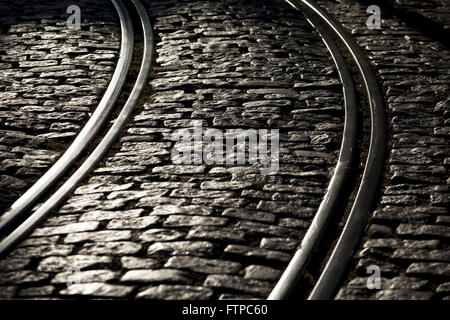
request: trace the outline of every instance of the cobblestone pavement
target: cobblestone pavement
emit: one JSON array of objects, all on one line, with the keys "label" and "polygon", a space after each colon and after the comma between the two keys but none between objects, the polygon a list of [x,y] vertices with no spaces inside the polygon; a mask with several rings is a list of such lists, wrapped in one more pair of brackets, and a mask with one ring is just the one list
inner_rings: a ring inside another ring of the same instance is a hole
[{"label": "cobblestone pavement", "polygon": [[409,12],[417,13],[418,14],[435,22],[440,25],[443,29],[448,30],[450,29],[450,9],[448,0],[432,0],[426,1],[396,0],[395,3],[397,5],[401,8],[405,9]]},{"label": "cobblestone pavement", "polygon": [[[157,57],[151,82],[153,92],[135,112],[134,119],[101,165],[75,192],[73,196],[0,264],[0,298],[58,298],[237,299],[266,298],[286,266],[308,227],[321,201],[336,163],[343,128],[342,89],[331,57],[320,38],[301,15],[281,1],[239,1],[235,0],[187,1],[147,1],[155,32]],[[345,1],[321,1],[322,5],[336,16],[353,34],[372,62],[385,94],[390,127],[385,178],[380,200],[372,216],[360,248],[337,295],[336,299],[448,299],[450,270],[448,243],[450,232],[448,213],[448,119],[449,50],[393,17],[384,18],[381,30],[368,30],[366,7]],[[92,20],[77,37],[56,36],[53,28],[63,29],[65,20],[30,16],[32,23],[12,20],[0,36],[0,42],[12,49],[0,51],[0,67],[13,75],[0,77],[0,109],[0,153],[1,159],[0,202],[7,203],[28,186],[59,153],[45,142],[66,140],[74,135],[98,100],[114,67],[120,33],[111,6],[105,3],[100,21]],[[174,143],[171,138],[174,130],[193,127],[195,120],[201,121],[203,128],[280,129],[280,169],[276,175],[261,175],[259,166],[241,165],[174,165],[170,159]],[[368,265],[379,265],[382,277],[382,290],[367,290]],[[31,66],[33,55],[19,48],[40,51],[39,66]],[[418,12],[434,17],[441,8],[431,5]],[[49,38],[44,51],[40,49],[47,34]],[[50,68],[48,80],[42,68]],[[68,73],[60,76],[59,66]]]},{"label": "cobblestone pavement", "polygon": [[73,1],[46,2],[42,1],[8,1],[0,0],[0,27],[0,206],[2,212],[41,176],[62,153],[80,130],[96,106],[107,86],[114,69],[120,44],[120,29],[111,1],[77,1],[77,5],[83,6],[83,30],[71,30],[67,28],[67,8]]},{"label": "cobblestone pavement", "polygon": [[[18,297],[79,296],[157,298],[265,298],[284,269],[320,202],[336,161],[343,126],[342,96],[336,70],[325,46],[300,14],[283,4],[262,7],[263,3],[223,1],[153,2],[150,8],[157,40],[156,76],[151,83],[155,92],[137,113],[116,148],[85,185],[80,186],[64,206],[3,262],[1,280],[3,295]],[[170,156],[173,145],[170,134],[176,129],[193,127],[193,120],[201,120],[204,128],[280,129],[280,169],[277,175],[261,175],[257,166],[173,165]],[[67,287],[69,267],[80,268],[80,283]]]},{"label": "cobblestone pavement", "polygon": [[[362,243],[346,281],[336,298],[341,299],[448,299],[450,284],[450,252],[449,248],[450,222],[448,213],[449,195],[448,177],[449,155],[449,121],[449,95],[450,73],[448,68],[450,59],[450,50],[439,43],[427,38],[400,19],[393,17],[383,18],[382,30],[369,30],[357,22],[367,17],[366,8],[349,1],[323,1],[319,3],[335,14],[339,21],[351,31],[361,47],[366,49],[368,56],[375,67],[386,96],[390,136],[385,182],[381,197],[376,209],[372,215]],[[434,3],[414,2],[404,9],[425,14],[429,17],[438,17],[444,29],[448,30],[449,8],[442,0]],[[368,290],[366,285],[368,276],[367,269],[371,264],[381,267],[381,290]]]}]

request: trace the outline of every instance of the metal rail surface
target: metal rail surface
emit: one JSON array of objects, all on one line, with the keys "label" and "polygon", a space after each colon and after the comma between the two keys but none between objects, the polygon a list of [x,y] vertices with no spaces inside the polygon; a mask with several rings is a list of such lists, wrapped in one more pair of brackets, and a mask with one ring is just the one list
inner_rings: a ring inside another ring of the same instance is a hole
[{"label": "metal rail surface", "polygon": [[[153,35],[149,18],[145,8],[139,0],[131,0],[139,16],[144,37],[144,48],[141,67],[134,86],[129,97],[116,120],[104,137],[95,149],[72,176],[41,206],[34,212],[17,228],[0,243],[0,258],[4,257],[25,237],[31,233],[36,226],[72,192],[87,175],[91,172],[119,135],[132,113],[134,108],[138,101],[150,74],[153,57]],[[122,14],[120,19],[124,18],[128,19],[127,24],[131,21],[129,14]],[[118,7],[125,12],[126,10],[122,3]],[[120,3],[119,0],[114,2]]]}]

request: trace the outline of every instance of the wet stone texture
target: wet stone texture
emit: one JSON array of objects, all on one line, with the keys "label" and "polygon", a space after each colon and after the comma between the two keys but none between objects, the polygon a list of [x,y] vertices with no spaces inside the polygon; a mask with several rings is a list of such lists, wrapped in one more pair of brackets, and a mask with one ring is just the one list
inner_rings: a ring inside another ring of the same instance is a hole
[{"label": "wet stone texture", "polygon": [[[338,293],[335,299],[449,299],[450,264],[449,249],[450,223],[448,208],[450,198],[448,185],[449,147],[449,124],[448,120],[450,104],[448,93],[450,81],[449,65],[450,51],[438,42],[431,40],[401,20],[385,15],[382,22],[382,30],[368,30],[364,24],[367,18],[366,8],[347,1],[320,1],[321,5],[326,6],[350,30],[373,64],[376,70],[386,98],[390,134],[387,153],[386,176],[381,197],[370,219],[363,241],[352,262],[351,270]],[[398,1],[408,10],[433,17],[443,17],[437,20],[448,30],[448,16],[442,6],[442,1],[424,2],[420,1]],[[380,290],[367,290],[367,268],[370,264],[380,266],[382,280]]]},{"label": "wet stone texture", "polygon": [[[0,292],[6,297],[92,297],[158,299],[203,299],[266,298],[301,240],[323,196],[336,162],[343,126],[342,89],[332,60],[322,41],[300,14],[284,3],[257,1],[152,1],[148,5],[155,31],[157,59],[151,84],[155,91],[136,112],[133,121],[103,163],[73,196],[0,265]],[[280,129],[280,168],[276,175],[261,175],[259,165],[208,165],[204,163],[179,165],[171,163],[171,153],[175,144],[170,135],[177,129],[192,128],[194,120],[201,121],[204,128]],[[74,284],[72,271],[78,268],[79,281]]]},{"label": "wet stone texture", "polygon": [[[115,10],[110,1],[65,1],[47,2],[38,0],[26,1],[12,1],[0,0],[0,23],[0,208],[2,212],[43,174],[57,159],[81,129],[97,105],[106,89],[115,67],[120,44],[120,28]],[[67,26],[67,20],[70,15],[66,13],[67,7],[74,4],[81,8],[81,30],[70,30]]]}]

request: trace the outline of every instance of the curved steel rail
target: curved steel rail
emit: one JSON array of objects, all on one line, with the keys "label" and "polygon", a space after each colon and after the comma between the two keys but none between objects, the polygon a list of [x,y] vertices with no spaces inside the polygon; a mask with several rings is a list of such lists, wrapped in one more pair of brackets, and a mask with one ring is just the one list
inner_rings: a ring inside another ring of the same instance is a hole
[{"label": "curved steel rail", "polygon": [[312,0],[285,0],[296,9],[306,8],[313,13],[330,27],[343,42],[355,61],[364,80],[369,101],[371,122],[370,145],[361,183],[355,200],[345,226],[331,255],[319,279],[308,298],[312,300],[321,299],[330,299],[335,292],[347,265],[354,253],[355,248],[359,241],[376,194],[377,188],[383,165],[386,135],[385,109],[382,96],[375,76],[367,59],[349,33],[332,17]]},{"label": "curved steel rail", "polygon": [[38,224],[44,218],[64,200],[91,171],[116,139],[125,125],[140,97],[149,76],[151,69],[151,65],[153,58],[153,35],[149,18],[145,8],[139,0],[132,0],[140,18],[144,36],[144,51],[140,70],[135,84],[129,97],[115,122],[102,140],[86,160],[72,176],[38,209],[24,222],[0,243],[0,257],[7,255],[14,247],[17,244],[35,228]]},{"label": "curved steel rail", "polygon": [[338,162],[331,179],[326,193],[311,224],[300,245],[277,284],[272,291],[268,299],[273,300],[287,299],[289,295],[296,285],[313,252],[321,238],[329,221],[333,214],[338,201],[349,173],[357,142],[356,136],[357,132],[357,106],[355,90],[352,78],[344,59],[335,43],[321,25],[317,23],[314,17],[306,15],[309,21],[321,35],[324,42],[330,52],[338,71],[343,88],[345,117],[343,135]]},{"label": "curved steel rail", "polygon": [[126,9],[120,0],[111,0],[115,8],[119,15],[122,33],[120,54],[117,65],[107,89],[98,106],[86,124],[69,147],[57,162],[29,189],[17,200],[13,204],[10,208],[0,219],[0,234],[2,234],[4,229],[19,218],[25,210],[29,209],[48,189],[52,185],[67,171],[80,156],[85,149],[101,128],[111,111],[120,93],[125,82],[128,71],[131,64],[134,42],[132,22]]}]

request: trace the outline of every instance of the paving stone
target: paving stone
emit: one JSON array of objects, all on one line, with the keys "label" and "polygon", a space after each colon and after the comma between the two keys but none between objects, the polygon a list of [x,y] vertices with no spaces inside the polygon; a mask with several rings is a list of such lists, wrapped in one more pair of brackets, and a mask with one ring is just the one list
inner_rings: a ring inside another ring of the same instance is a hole
[{"label": "paving stone", "polygon": [[163,267],[169,268],[182,269],[186,269],[195,272],[210,274],[234,274],[238,272],[242,267],[240,263],[225,260],[211,259],[207,259],[195,257],[181,256],[177,256],[169,259]]},{"label": "paving stone", "polygon": [[205,241],[175,241],[173,242],[157,242],[153,244],[148,248],[147,253],[148,256],[154,255],[160,255],[164,256],[173,255],[182,255],[205,256],[211,256],[214,247],[212,243]]},{"label": "paving stone", "polygon": [[142,249],[142,245],[133,242],[127,241],[114,241],[112,242],[108,242],[104,243],[100,242],[94,243],[88,243],[84,244],[82,248],[78,252],[78,254],[85,255],[119,255],[136,254]]},{"label": "paving stone", "polygon": [[241,277],[237,276],[221,275],[210,275],[205,279],[204,286],[213,288],[217,288],[230,289],[240,291],[246,293],[254,294],[260,296],[264,296],[269,295],[271,290],[271,286],[268,282],[251,279],[245,279]]},{"label": "paving stone", "polygon": [[441,224],[449,225],[450,223],[450,217],[448,216],[438,216],[436,219],[436,223]]},{"label": "paving stone", "polygon": [[65,243],[76,243],[88,241],[97,242],[107,242],[114,241],[127,240],[131,239],[131,231],[127,230],[128,231],[115,231],[103,230],[105,231],[72,233],[67,235],[64,240]]},{"label": "paving stone", "polygon": [[38,271],[49,272],[62,272],[66,271],[70,268],[78,268],[81,270],[102,269],[108,266],[112,263],[112,257],[108,256],[77,255],[73,255],[68,257],[48,257],[42,260],[37,268]]},{"label": "paving stone", "polygon": [[54,286],[48,285],[46,286],[27,288],[23,289],[19,291],[18,296],[23,297],[40,297],[51,296],[55,291],[56,290]]},{"label": "paving stone", "polygon": [[196,286],[176,285],[160,285],[156,287],[151,287],[147,289],[143,290],[137,294],[137,298],[142,299],[165,300],[207,300],[211,298],[213,294],[213,290],[203,287]]},{"label": "paving stone", "polygon": [[307,221],[294,218],[280,218],[278,224],[278,226],[283,227],[301,229],[306,229],[309,227],[310,223]]},{"label": "paving stone", "polygon": [[450,274],[450,266],[448,263],[440,262],[424,263],[426,262],[419,262],[417,263],[413,263],[408,267],[406,272],[407,274],[418,275],[424,275],[445,276],[449,276]]},{"label": "paving stone", "polygon": [[364,248],[403,248],[422,249],[420,248],[429,249],[436,249],[440,243],[439,240],[405,240],[394,238],[385,238],[383,239],[370,239],[364,243]]},{"label": "paving stone", "polygon": [[52,226],[61,226],[69,224],[76,223],[78,220],[79,216],[77,215],[62,215],[60,216],[52,217],[47,220],[46,223],[47,225]]},{"label": "paving stone", "polygon": [[[130,174],[137,174],[145,172],[146,168],[146,166],[138,165],[117,165],[119,166],[114,166],[98,168],[94,170],[95,173],[100,174],[125,174],[123,173]],[[115,202],[115,204],[111,203],[111,205],[121,206],[119,202]]]},{"label": "paving stone", "polygon": [[63,234],[73,234],[78,232],[91,231],[97,229],[100,223],[92,221],[93,222],[85,222],[75,223],[63,226],[57,227],[49,227],[37,228],[32,234],[32,236],[45,236]]},{"label": "paving stone", "polygon": [[224,191],[212,190],[182,189],[175,189],[170,193],[170,197],[176,197],[197,198],[219,198],[224,199],[233,197],[233,193]]},{"label": "paving stone", "polygon": [[302,203],[301,201],[292,201],[288,202],[276,201],[260,201],[258,204],[257,209],[259,210],[266,211],[274,213],[283,213],[287,214],[291,213],[295,214],[297,211],[301,211]]},{"label": "paving stone", "polygon": [[277,281],[281,276],[282,272],[279,270],[272,268],[264,266],[256,265],[251,265],[245,268],[245,273],[244,278],[247,279],[252,279],[270,281]]},{"label": "paving stone", "polygon": [[48,279],[49,275],[48,274],[44,272],[30,271],[12,271],[4,273],[3,273],[0,278],[0,285],[2,285],[12,283],[34,283],[41,282],[47,279]]},{"label": "paving stone", "polygon": [[157,242],[170,241],[183,239],[185,237],[186,233],[181,231],[170,229],[149,229],[139,235],[139,239],[144,242]]},{"label": "paving stone", "polygon": [[429,285],[429,281],[420,279],[421,278],[410,277],[398,276],[400,277],[396,277],[389,280],[389,284],[388,289],[395,290],[400,290],[404,289],[413,290],[421,290],[425,289]]},{"label": "paving stone", "polygon": [[230,208],[225,210],[222,214],[224,216],[250,220],[268,222],[272,223],[274,222],[276,217],[274,214],[267,212],[258,211],[236,208]]},{"label": "paving stone", "polygon": [[207,226],[198,226],[192,228],[187,235],[186,239],[199,240],[212,240],[223,243],[238,243],[245,242],[245,233],[232,228],[215,227]]},{"label": "paving stone", "polygon": [[30,263],[30,259],[28,258],[14,258],[8,257],[0,261],[0,271],[4,272],[7,271],[12,271],[21,269],[25,267]]},{"label": "paving stone", "polygon": [[12,299],[14,296],[16,292],[16,287],[14,286],[1,286],[0,289],[0,298],[3,299]]},{"label": "paving stone", "polygon": [[431,300],[434,294],[433,292],[422,291],[400,290],[382,290],[376,293],[376,299],[381,300]]},{"label": "paving stone", "polygon": [[[84,198],[77,199],[76,197],[74,201],[70,201],[60,209],[60,213],[70,213],[83,212],[95,210],[120,210],[125,207],[127,203],[127,199],[103,200],[98,200],[96,201],[87,197],[83,197]],[[94,194],[96,195],[101,197],[101,194]]]},{"label": "paving stone", "polygon": [[57,244],[55,245],[51,245],[31,246],[25,247],[21,247],[16,249],[11,253],[11,257],[22,258],[44,257],[51,256],[66,256],[70,254],[73,250],[74,246],[70,245],[61,245]]},{"label": "paving stone", "polygon": [[206,168],[205,166],[189,166],[185,165],[183,166],[171,165],[167,165],[169,166],[157,167],[153,168],[152,172],[156,174],[172,174],[176,175],[187,174],[198,174],[203,173],[205,172]]},{"label": "paving stone", "polygon": [[368,290],[366,289],[351,288],[347,287],[342,287],[336,295],[335,300],[362,300],[367,299],[368,295]]},{"label": "paving stone", "polygon": [[403,211],[389,210],[377,210],[374,214],[374,219],[385,221],[385,220],[392,221],[397,221],[406,223],[409,222],[415,223],[420,222],[429,222],[429,213],[413,212],[407,211],[401,210]]},{"label": "paving stone", "polygon": [[226,206],[235,207],[242,207],[246,205],[247,204],[247,200],[240,198],[232,198],[226,197],[228,198],[192,198],[191,201],[194,204],[202,205],[209,204],[212,206],[217,207],[222,207]]},{"label": "paving stone", "polygon": [[375,224],[371,224],[368,229],[367,234],[372,238],[388,237],[392,235],[392,231],[390,227],[382,225]]},{"label": "paving stone", "polygon": [[201,189],[220,190],[237,190],[246,188],[250,187],[254,184],[250,182],[234,181],[206,181],[201,184]]},{"label": "paving stone", "polygon": [[133,210],[115,211],[92,211],[84,213],[79,218],[80,222],[87,221],[96,221],[111,220],[119,218],[124,219],[132,218],[136,218],[140,216],[144,211],[144,209],[131,209]]},{"label": "paving stone", "polygon": [[381,204],[386,205],[395,205],[412,206],[417,204],[418,200],[417,196],[409,195],[400,195],[398,196],[384,196],[382,199]]},{"label": "paving stone", "polygon": [[134,288],[129,286],[118,285],[114,285],[102,283],[88,283],[86,284],[72,284],[69,288],[61,290],[59,294],[66,296],[90,296],[94,297],[115,298],[124,298],[128,296],[132,292]]},{"label": "paving stone", "polygon": [[401,235],[412,235],[433,236],[446,238],[450,238],[450,227],[434,225],[428,225],[406,224],[400,224],[397,229],[397,233]]},{"label": "paving stone", "polygon": [[450,251],[446,250],[440,250],[418,249],[396,249],[391,258],[407,260],[430,261],[450,261]]},{"label": "paving stone", "polygon": [[446,293],[450,292],[450,282],[445,282],[447,283],[443,283],[436,288],[436,292],[441,293],[443,292]]},{"label": "paving stone", "polygon": [[386,250],[384,250],[377,248],[365,248],[358,253],[358,257],[363,258],[370,258],[383,259],[387,258],[390,254],[390,252]]},{"label": "paving stone", "polygon": [[164,197],[159,197],[155,196],[157,197],[147,197],[141,198],[138,202],[137,206],[146,208],[151,207],[151,208],[155,207],[159,205],[176,205],[180,206],[186,204],[188,200],[184,199],[180,198],[180,199]]},{"label": "paving stone", "polygon": [[[188,188],[192,188],[197,186],[197,184],[193,183],[180,182],[172,181],[167,182],[165,181],[162,181],[158,182],[146,182],[141,184],[140,187],[142,189],[162,189],[160,188],[167,189],[171,189]],[[205,207],[204,206],[203,210],[209,210],[209,208]]]},{"label": "paving stone", "polygon": [[200,226],[223,226],[227,225],[229,220],[227,218],[215,217],[194,216],[172,215],[165,220],[166,221],[162,224],[167,227]]},{"label": "paving stone", "polygon": [[152,226],[156,225],[159,221],[159,217],[150,216],[149,217],[131,218],[120,218],[111,220],[108,224],[106,228],[109,229],[145,229],[151,226]]},{"label": "paving stone", "polygon": [[133,201],[138,200],[144,197],[155,196],[162,196],[168,193],[168,190],[164,189],[155,189],[153,190],[137,191],[133,190],[119,191],[111,192],[107,197],[107,199],[111,200],[120,199],[125,199],[128,201]]},{"label": "paving stone", "polygon": [[89,194],[96,193],[111,193],[109,192],[128,190],[133,187],[133,183],[129,183],[120,185],[108,183],[93,183],[95,184],[90,184],[81,186],[77,188],[74,192],[75,195]]},{"label": "paving stone", "polygon": [[236,294],[224,293],[219,296],[219,300],[232,300],[237,301],[256,300],[260,300],[260,298],[258,298],[252,295],[246,294]]},{"label": "paving stone", "polygon": [[161,206],[156,206],[151,213],[151,215],[163,215],[161,216],[177,214],[179,215],[181,214],[190,215],[210,215],[214,212],[213,211],[212,209],[204,206],[199,206],[193,205],[187,206],[165,205]]},{"label": "paving stone", "polygon": [[301,238],[303,232],[295,229],[266,224],[248,221],[238,221],[235,226],[239,230],[244,230],[248,232],[265,235],[274,236],[287,236],[297,238]]},{"label": "paving stone", "polygon": [[260,246],[262,249],[266,249],[280,251],[291,251],[295,249],[296,249],[299,244],[299,241],[295,239],[289,238],[262,238],[261,241]]},{"label": "paving stone", "polygon": [[261,258],[267,260],[283,262],[288,262],[292,256],[283,252],[276,251],[257,248],[241,245],[236,245],[232,244],[227,246],[224,251],[229,254],[237,255],[242,257],[253,258]]},{"label": "paving stone", "polygon": [[56,274],[51,281],[52,284],[64,284],[72,282],[73,283],[85,283],[100,282],[104,282],[112,280],[117,278],[118,276],[117,272],[113,272],[108,270],[90,270],[86,271],[81,271],[76,273],[70,272],[64,272]]},{"label": "paving stone", "polygon": [[176,283],[187,284],[191,282],[187,273],[178,270],[164,269],[156,269],[158,270],[150,269],[143,269],[139,270],[135,270],[127,271],[120,281],[123,282],[133,282],[156,283],[162,283],[166,282],[171,283],[175,282]]},{"label": "paving stone", "polygon": [[149,258],[142,258],[129,256],[125,256],[120,259],[122,267],[125,269],[150,269],[154,268],[159,267],[161,263],[158,260]]}]

